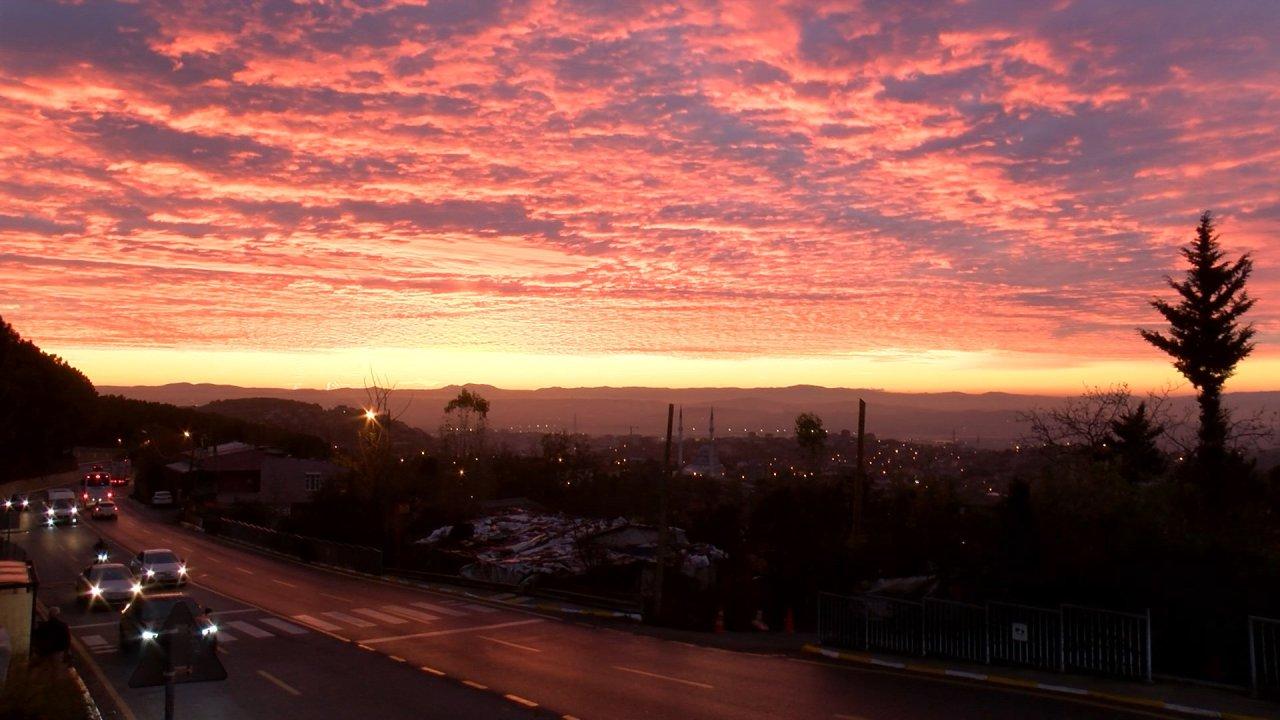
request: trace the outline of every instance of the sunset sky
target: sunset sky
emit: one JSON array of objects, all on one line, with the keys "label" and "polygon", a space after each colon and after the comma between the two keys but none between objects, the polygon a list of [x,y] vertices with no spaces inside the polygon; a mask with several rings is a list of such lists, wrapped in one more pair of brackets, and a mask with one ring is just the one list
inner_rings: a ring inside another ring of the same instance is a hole
[{"label": "sunset sky", "polygon": [[74,362],[98,384],[154,384],[182,380],[277,386],[359,385],[371,370],[406,387],[473,381],[517,388],[563,385],[773,386],[800,383],[916,390],[1077,392],[1086,383],[1162,384],[1176,379],[1165,358],[1140,340],[1134,328],[1159,325],[1146,300],[1160,293],[1203,209],[1214,209],[1228,251],[1254,253],[1259,347],[1227,389],[1280,389],[1280,13],[1274,0],[1251,2],[880,2],[798,3],[437,0],[423,6],[388,2],[2,2],[0,29],[0,315],[26,337]]}]

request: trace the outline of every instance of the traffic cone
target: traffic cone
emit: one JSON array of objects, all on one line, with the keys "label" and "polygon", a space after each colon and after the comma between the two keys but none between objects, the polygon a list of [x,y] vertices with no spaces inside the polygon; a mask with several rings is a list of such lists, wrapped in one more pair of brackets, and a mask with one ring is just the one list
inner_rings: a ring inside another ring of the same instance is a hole
[{"label": "traffic cone", "polygon": [[793,609],[788,608],[785,615],[784,622],[784,629],[787,634],[795,634],[795,626],[794,613]]},{"label": "traffic cone", "polygon": [[721,606],[717,612],[714,625],[714,633],[720,634],[725,632],[725,620],[723,607]]}]

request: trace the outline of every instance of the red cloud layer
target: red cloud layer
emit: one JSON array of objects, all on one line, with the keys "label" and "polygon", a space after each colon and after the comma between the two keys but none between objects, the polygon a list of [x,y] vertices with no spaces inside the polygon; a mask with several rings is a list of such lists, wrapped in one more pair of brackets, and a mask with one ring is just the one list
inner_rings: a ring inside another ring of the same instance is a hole
[{"label": "red cloud layer", "polygon": [[437,1],[425,6],[390,3],[61,3],[8,0],[0,11],[0,118],[9,141],[0,147],[0,309],[30,335],[50,344],[167,345],[280,349],[444,345],[536,352],[646,352],[724,355],[803,355],[877,350],[994,349],[1116,356],[1144,353],[1132,327],[1156,320],[1145,307],[1203,207],[1218,210],[1229,246],[1258,253],[1261,338],[1272,337],[1273,248],[1279,227],[1280,17],[1268,3],[1061,2],[1048,9],[1021,2],[761,4]]}]

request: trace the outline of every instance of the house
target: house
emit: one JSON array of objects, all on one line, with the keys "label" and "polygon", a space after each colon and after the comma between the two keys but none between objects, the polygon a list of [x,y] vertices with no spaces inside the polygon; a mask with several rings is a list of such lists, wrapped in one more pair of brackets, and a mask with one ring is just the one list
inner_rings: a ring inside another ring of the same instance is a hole
[{"label": "house", "polygon": [[185,492],[212,499],[215,504],[253,503],[266,505],[287,515],[294,504],[309,502],[316,492],[343,472],[341,467],[326,460],[293,458],[276,449],[234,442],[194,450],[188,457],[168,464],[165,470]]}]

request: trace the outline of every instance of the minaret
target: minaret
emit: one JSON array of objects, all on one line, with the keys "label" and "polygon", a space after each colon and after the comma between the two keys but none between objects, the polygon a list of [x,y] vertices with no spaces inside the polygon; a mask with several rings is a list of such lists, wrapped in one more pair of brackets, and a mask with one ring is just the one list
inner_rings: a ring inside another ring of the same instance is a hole
[{"label": "minaret", "polygon": [[709,439],[714,443],[715,436],[714,413],[714,408],[712,407],[710,411],[709,430]]},{"label": "minaret", "polygon": [[681,406],[679,413],[678,435],[677,444],[677,468],[682,470],[684,466],[683,459],[683,411]]}]

